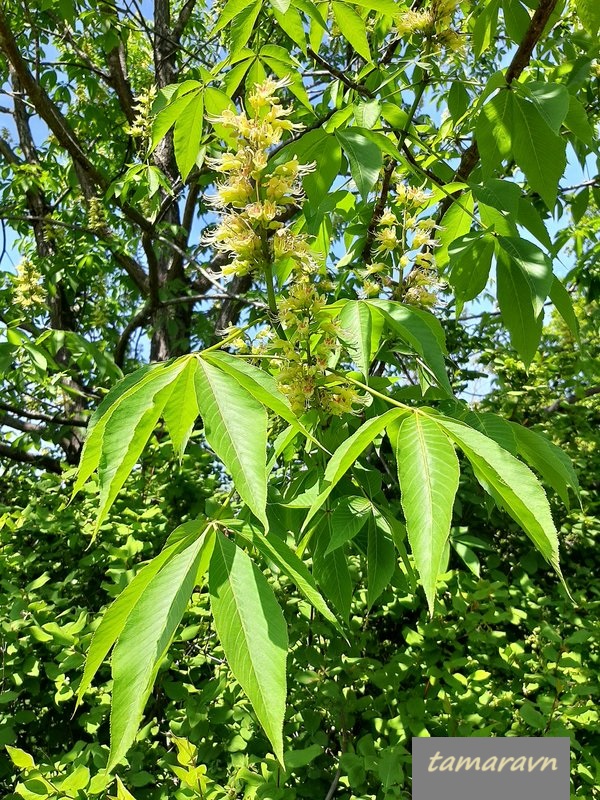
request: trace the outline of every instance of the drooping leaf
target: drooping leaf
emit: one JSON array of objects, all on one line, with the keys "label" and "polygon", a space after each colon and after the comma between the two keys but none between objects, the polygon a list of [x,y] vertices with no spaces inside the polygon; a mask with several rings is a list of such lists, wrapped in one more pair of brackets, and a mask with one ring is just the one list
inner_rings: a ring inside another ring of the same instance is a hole
[{"label": "drooping leaf", "polygon": [[209,589],[215,627],[232,673],[248,697],[279,761],[283,764],[283,737],[282,730],[286,699],[286,662],[288,646],[287,628],[281,609],[269,584],[262,573],[245,553],[218,531],[209,570]]},{"label": "drooping leaf", "polygon": [[106,610],[92,639],[87,655],[83,675],[77,692],[77,706],[91,684],[94,676],[123,630],[129,616],[149,584],[157,574],[172,557],[192,541],[189,529],[184,539],[167,545],[154,559],[143,567],[128,585]]},{"label": "drooping leaf", "polygon": [[480,55],[487,50],[495,36],[498,20],[499,0],[492,0],[483,6],[475,22],[472,39],[473,43],[473,50],[475,58],[479,58]]},{"label": "drooping leaf", "polygon": [[535,82],[524,83],[523,88],[547,124],[555,134],[559,134],[569,109],[570,103],[570,95],[565,85],[548,82]]},{"label": "drooping leaf", "polygon": [[600,8],[595,0],[576,0],[576,7],[579,18],[583,26],[591,36],[595,36],[600,28]]},{"label": "drooping leaf", "polygon": [[442,218],[441,229],[437,238],[440,244],[435,250],[436,263],[441,271],[445,268],[449,260],[449,248],[455,240],[469,232],[473,221],[474,203],[473,191],[467,191],[461,194],[458,202],[453,202]]},{"label": "drooping leaf", "polygon": [[303,525],[304,531],[310,521],[322,506],[340,480],[356,460],[362,453],[384,429],[396,419],[406,413],[403,409],[391,409],[380,416],[366,421],[347,439],[343,442],[333,454],[326,467],[324,475],[324,488],[310,508]]},{"label": "drooping leaf", "polygon": [[231,474],[236,489],[245,503],[267,529],[268,523],[266,512],[267,484],[266,461],[267,429],[267,414],[265,408],[236,379],[204,359],[198,359],[198,367],[195,375],[198,404],[205,428],[206,440]]},{"label": "drooping leaf", "polygon": [[114,649],[112,660],[113,685],[111,711],[111,749],[107,768],[109,772],[124,757],[133,741],[143,714],[143,710],[152,688],[158,669],[184,613],[197,579],[201,562],[207,570],[214,541],[214,532],[210,531],[203,534],[190,544],[171,557],[163,567],[150,581],[128,617]]},{"label": "drooping leaf", "polygon": [[454,447],[448,436],[436,422],[419,413],[413,413],[404,420],[400,427],[394,443],[397,461],[402,503],[409,540],[421,582],[424,588],[431,615],[433,612],[436,584],[442,557],[450,531],[454,499],[458,487],[459,466]]},{"label": "drooping leaf", "polygon": [[340,314],[339,320],[343,330],[343,340],[349,344],[349,353],[360,368],[367,383],[371,361],[371,354],[374,348],[372,343],[373,333],[373,323],[370,308],[366,302],[358,300],[359,301],[350,301],[345,304]]},{"label": "drooping leaf", "polygon": [[494,497],[527,534],[541,553],[560,574],[558,550],[558,539],[547,498],[541,486],[530,469],[498,444],[483,434],[467,426],[445,418],[439,418],[439,422],[469,459],[477,476],[482,479],[483,485],[491,487],[494,493]]},{"label": "drooping leaf", "polygon": [[572,464],[566,453],[543,434],[515,423],[511,423],[517,443],[519,452],[533,469],[537,471],[542,477],[557,493],[568,509],[569,505],[569,495],[568,488],[572,489],[578,499],[580,499],[578,479]]},{"label": "drooping leaf", "polygon": [[508,89],[503,89],[491,98],[482,108],[479,114],[476,125],[476,137],[481,158],[484,177],[490,176],[502,161],[510,157],[514,143],[515,133],[513,132],[514,102],[513,93]]},{"label": "drooping leaf", "polygon": [[449,248],[449,281],[455,291],[456,297],[461,303],[474,299],[485,289],[488,281],[494,250],[494,237],[489,234],[471,233],[457,239]]},{"label": "drooping leaf", "polygon": [[533,309],[536,316],[540,314],[553,282],[552,266],[549,259],[539,247],[528,240],[522,238],[498,236],[498,242],[510,259],[512,263],[520,269],[528,284],[533,304]]},{"label": "drooping leaf", "polygon": [[555,275],[550,287],[549,295],[552,302],[567,325],[570,331],[577,341],[579,338],[579,324],[569,292]]},{"label": "drooping leaf", "polygon": [[364,134],[351,127],[342,131],[336,131],[335,134],[348,158],[352,177],[362,197],[366,199],[378,180],[383,162],[381,150],[373,141]]},{"label": "drooping leaf", "polygon": [[340,631],[340,626],[335,616],[331,611],[317,588],[313,577],[304,563],[287,544],[275,535],[266,536],[256,527],[247,522],[241,525],[232,525],[233,529],[237,532],[258,550],[266,559],[274,562],[277,566],[295,585],[304,596],[319,613]]}]

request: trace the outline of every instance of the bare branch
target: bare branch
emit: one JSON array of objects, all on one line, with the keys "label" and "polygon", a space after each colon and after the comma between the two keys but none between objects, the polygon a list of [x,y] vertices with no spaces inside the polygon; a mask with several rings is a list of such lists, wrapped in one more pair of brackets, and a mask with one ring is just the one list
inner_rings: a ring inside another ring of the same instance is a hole
[{"label": "bare branch", "polygon": [[0,457],[14,462],[33,465],[47,471],[57,474],[62,474],[61,462],[59,460],[46,455],[32,453],[8,446],[0,442]]}]

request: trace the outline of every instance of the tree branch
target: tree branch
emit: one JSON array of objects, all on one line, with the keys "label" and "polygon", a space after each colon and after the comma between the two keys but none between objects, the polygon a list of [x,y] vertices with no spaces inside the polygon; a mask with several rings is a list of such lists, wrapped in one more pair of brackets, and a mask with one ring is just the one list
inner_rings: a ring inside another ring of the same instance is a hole
[{"label": "tree branch", "polygon": [[19,463],[30,464],[50,472],[57,474],[62,474],[61,462],[57,459],[46,455],[31,453],[0,443],[0,458],[4,458]]}]

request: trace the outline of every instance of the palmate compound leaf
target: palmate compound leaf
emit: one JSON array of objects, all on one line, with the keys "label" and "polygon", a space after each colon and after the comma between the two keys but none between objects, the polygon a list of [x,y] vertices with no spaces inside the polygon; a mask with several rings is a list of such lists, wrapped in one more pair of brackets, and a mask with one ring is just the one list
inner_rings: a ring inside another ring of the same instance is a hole
[{"label": "palmate compound leaf", "polygon": [[435,419],[464,453],[472,465],[475,475],[486,490],[490,492],[496,501],[520,526],[533,542],[539,551],[554,568],[562,580],[559,564],[558,539],[547,498],[541,485],[529,468],[497,443],[483,434],[466,425],[446,417],[436,416]]},{"label": "palmate compound leaf", "polygon": [[402,505],[405,517],[408,537],[421,582],[424,588],[431,615],[433,613],[436,583],[443,555],[449,535],[454,501],[459,481],[459,465],[452,441],[436,421],[419,412],[415,412],[406,418],[400,426],[394,443],[397,461]]},{"label": "palmate compound leaf", "polygon": [[283,722],[286,698],[286,662],[288,646],[287,628],[281,609],[267,580],[250,558],[228,538],[218,531],[209,570],[209,589],[215,627],[232,673],[248,697],[279,761],[283,765]]},{"label": "palmate compound leaf", "polygon": [[125,620],[113,651],[112,662],[113,682],[110,725],[111,737],[111,748],[107,768],[109,772],[124,757],[134,739],[158,669],[184,613],[194,586],[207,569],[214,545],[215,531],[209,527],[180,541],[159,569],[150,577]]}]

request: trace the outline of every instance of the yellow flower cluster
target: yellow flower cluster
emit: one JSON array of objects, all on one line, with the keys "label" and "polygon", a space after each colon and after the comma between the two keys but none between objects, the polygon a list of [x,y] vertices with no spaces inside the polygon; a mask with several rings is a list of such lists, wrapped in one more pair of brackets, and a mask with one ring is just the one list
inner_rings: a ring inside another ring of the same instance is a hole
[{"label": "yellow flower cluster", "polygon": [[298,415],[312,408],[327,414],[343,414],[351,412],[361,399],[353,387],[328,375],[327,371],[336,361],[340,351],[341,327],[322,311],[327,303],[327,293],[332,287],[306,235],[287,228],[281,218],[287,207],[302,204],[301,178],[313,169],[313,165],[301,165],[296,157],[274,167],[269,166],[269,149],[280,142],[284,133],[301,128],[287,119],[293,110],[282,105],[275,92],[290,84],[287,80],[276,81],[267,79],[249,94],[245,112],[224,111],[220,116],[208,119],[231,130],[235,141],[235,149],[207,162],[224,180],[218,182],[211,204],[222,213],[218,224],[204,240],[231,257],[231,262],[222,270],[225,275],[263,274],[268,281],[273,272],[290,276],[287,290],[270,303],[274,328],[262,329],[252,345],[241,336],[230,335],[227,342],[242,352],[262,358],[272,356],[278,385]]},{"label": "yellow flower cluster", "polygon": [[141,139],[141,147],[145,146],[151,139],[152,132],[153,116],[152,109],[157,93],[156,86],[150,86],[147,90],[141,91],[138,95],[135,109],[136,115],[132,125],[128,126],[127,133],[133,138]]},{"label": "yellow flower cluster", "polygon": [[42,276],[37,266],[28,258],[24,258],[17,266],[14,281],[15,287],[13,297],[14,304],[23,310],[28,310],[44,305],[46,298],[46,294],[41,284]]},{"label": "yellow flower cluster", "polygon": [[[437,285],[433,249],[438,243],[434,237],[434,230],[438,227],[432,218],[422,216],[431,196],[420,188],[411,186],[400,180],[395,187],[395,197],[394,210],[386,209],[379,218],[374,238],[374,254],[377,259],[368,265],[360,274],[364,282],[360,294],[365,298],[379,295],[384,288],[395,285],[391,277],[396,268],[399,273],[398,289],[393,293],[395,298],[414,305],[429,307],[435,302],[436,295],[430,290]],[[404,279],[405,271],[411,267],[408,278]]]},{"label": "yellow flower cluster", "polygon": [[244,275],[263,268],[266,263],[275,264],[278,260],[292,256],[307,262],[309,258],[308,244],[304,237],[293,234],[277,219],[286,207],[299,201],[302,197],[301,178],[313,169],[312,165],[301,165],[296,157],[269,170],[268,149],[279,142],[284,132],[297,130],[302,127],[287,119],[293,110],[282,105],[274,92],[290,84],[288,80],[275,81],[267,78],[262,84],[255,86],[248,98],[248,113],[238,113],[226,108],[220,116],[208,118],[232,130],[236,143],[236,152],[228,152],[215,159],[207,159],[208,165],[227,178],[218,184],[211,202],[214,208],[227,212],[222,217],[218,226],[206,237],[206,241],[221,251],[233,256],[231,263],[222,270],[225,275]]},{"label": "yellow flower cluster", "polygon": [[460,34],[451,27],[458,4],[458,0],[431,0],[429,7],[425,9],[404,11],[395,18],[395,24],[398,35],[402,37],[409,37],[415,33],[430,38],[435,38],[438,44],[451,50],[458,50],[463,46]]}]

